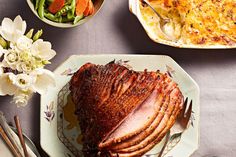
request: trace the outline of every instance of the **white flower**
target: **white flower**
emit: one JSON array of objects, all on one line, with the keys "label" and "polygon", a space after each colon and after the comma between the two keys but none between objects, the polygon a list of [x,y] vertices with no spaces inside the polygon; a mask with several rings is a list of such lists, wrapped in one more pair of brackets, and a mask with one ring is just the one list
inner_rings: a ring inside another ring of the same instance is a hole
[{"label": "white flower", "polygon": [[5,67],[9,67],[14,70],[16,69],[16,66],[19,60],[19,56],[17,52],[11,49],[11,50],[6,51],[4,54],[4,56],[3,63]]},{"label": "white flower", "polygon": [[[4,18],[1,24],[0,29],[0,35],[3,39],[2,38],[4,48],[0,45],[0,63],[0,95],[4,96],[7,95],[13,95],[13,101],[18,107],[27,105],[28,101],[33,93],[37,92],[41,94],[45,93],[49,87],[55,86],[55,79],[54,74],[50,71],[42,68],[46,65],[50,63],[49,61],[57,54],[52,48],[51,42],[43,41],[42,39],[34,40],[35,42],[31,39],[24,35],[26,30],[26,23],[19,15],[13,20],[8,18]],[[37,34],[42,33],[41,31]]]},{"label": "white flower", "polygon": [[35,80],[34,76],[30,76],[26,74],[18,74],[18,76],[17,74],[14,82],[15,86],[16,86],[23,91],[26,91],[30,89],[35,81]]},{"label": "white flower", "polygon": [[13,95],[19,90],[26,92],[30,90],[31,92],[32,90],[32,88],[35,81],[35,78],[36,77],[25,74],[20,74],[16,75],[12,73],[5,73],[1,75],[0,76],[0,95]]},{"label": "white flower", "polygon": [[55,82],[55,78],[54,73],[51,72],[51,71],[44,69],[37,69],[34,71],[29,75],[33,76],[37,77],[36,78],[35,82],[33,86],[33,90],[39,93],[39,94],[43,94],[47,92],[48,87],[55,87],[56,83]]},{"label": "white flower", "polygon": [[13,98],[13,102],[18,106],[16,107],[23,107],[27,105],[28,101],[31,97],[33,93],[31,90],[25,91],[18,90],[15,94]]},{"label": "white flower", "polygon": [[12,73],[3,73],[5,74],[1,74],[0,77],[0,95],[4,96],[7,95],[14,95],[17,90],[17,86],[15,86],[15,84],[16,76]]},{"label": "white flower", "polygon": [[13,22],[12,20],[8,18],[4,18],[1,25],[0,29],[0,33],[2,37],[6,40],[11,42],[16,43],[17,40],[25,33],[26,29],[26,22],[22,20],[23,19],[19,16],[17,16],[14,20]]},{"label": "white flower", "polygon": [[20,74],[16,75],[12,73],[5,73],[1,75],[0,76],[0,95],[4,96],[7,95],[13,95],[13,101],[18,107],[27,105],[27,103],[29,99],[33,93],[32,89],[32,85],[34,81],[34,77],[26,74]]},{"label": "white flower", "polygon": [[32,71],[33,67],[32,63],[30,62],[19,62],[16,66],[17,71],[25,73],[28,73]]},{"label": "white flower", "polygon": [[3,48],[0,44],[0,58],[1,58],[3,54],[7,52],[7,51],[8,50],[4,49]]},{"label": "white flower", "polygon": [[16,45],[15,47],[18,52],[30,51],[31,45],[32,47],[33,40],[28,38],[29,37],[23,36],[22,36],[17,40]]},{"label": "white flower", "polygon": [[3,65],[0,61],[0,74],[1,76],[4,72]]},{"label": "white flower", "polygon": [[4,52],[4,50],[0,44],[0,56],[1,58]]},{"label": "white flower", "polygon": [[38,40],[34,42],[31,49],[31,53],[35,56],[43,59],[44,60],[49,60],[53,58],[56,54],[56,52],[50,48],[52,48],[52,46],[50,42],[46,42],[41,39],[38,39]]},{"label": "white flower", "polygon": [[2,46],[0,44],[0,59],[3,54],[3,50],[4,50]]}]

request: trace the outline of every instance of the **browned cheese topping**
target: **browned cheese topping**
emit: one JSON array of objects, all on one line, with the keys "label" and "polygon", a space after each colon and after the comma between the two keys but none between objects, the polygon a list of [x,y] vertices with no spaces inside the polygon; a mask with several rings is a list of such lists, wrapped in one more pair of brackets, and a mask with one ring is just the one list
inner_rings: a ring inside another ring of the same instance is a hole
[{"label": "browned cheese topping", "polygon": [[[171,29],[166,30],[172,33],[179,41],[185,44],[204,45],[228,45],[228,46],[236,44],[236,0],[150,0],[150,2],[155,8],[163,17],[167,17],[171,19],[172,26]],[[152,30],[156,32],[158,37],[164,39],[158,31],[158,23],[159,19],[158,18],[149,7],[144,7],[140,5],[143,18],[147,24]]]}]

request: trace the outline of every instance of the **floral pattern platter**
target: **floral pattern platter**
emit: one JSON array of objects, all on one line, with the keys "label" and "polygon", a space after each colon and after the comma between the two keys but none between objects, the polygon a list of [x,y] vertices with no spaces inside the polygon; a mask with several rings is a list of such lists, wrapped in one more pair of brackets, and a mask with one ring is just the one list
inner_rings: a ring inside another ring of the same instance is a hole
[{"label": "floral pattern platter", "polygon": [[[56,78],[56,87],[49,88],[46,94],[41,96],[41,108],[40,129],[41,138],[40,142],[43,149],[52,157],[70,157],[83,156],[81,151],[82,147],[81,136],[79,125],[74,114],[74,105],[71,99],[69,89],[69,82],[73,73],[79,69],[84,64],[88,62],[99,64],[105,64],[113,60],[128,67],[138,71],[146,69],[150,71],[154,71],[159,70],[164,73],[167,72],[169,76],[173,78],[179,85],[185,97],[193,100],[193,108],[191,120],[191,124],[187,130],[180,136],[176,136],[173,140],[169,142],[164,154],[165,157],[189,157],[199,146],[199,125],[200,111],[199,88],[195,81],[170,57],[162,55],[72,55],[54,71]],[[143,156],[147,157],[156,157],[163,145],[164,140]]]}]

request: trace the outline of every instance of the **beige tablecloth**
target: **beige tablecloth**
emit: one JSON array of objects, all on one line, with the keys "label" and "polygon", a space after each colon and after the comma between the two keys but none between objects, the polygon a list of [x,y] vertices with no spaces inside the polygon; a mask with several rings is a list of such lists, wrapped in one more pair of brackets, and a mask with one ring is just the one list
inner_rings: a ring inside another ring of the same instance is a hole
[{"label": "beige tablecloth", "polygon": [[[29,28],[33,27],[36,29],[44,28],[44,33],[43,38],[52,42],[53,48],[57,51],[57,55],[52,61],[52,65],[48,66],[49,69],[53,70],[70,55],[75,54],[97,54],[102,53],[147,54],[165,54],[174,58],[196,81],[199,85],[201,90],[201,129],[200,146],[199,150],[194,153],[191,157],[235,157],[236,151],[236,85],[236,49],[232,50],[202,50],[182,49],[174,48],[154,43],[149,39],[138,21],[128,10],[128,0],[107,0],[101,12],[93,19],[79,27],[71,29],[62,29],[54,28],[43,23],[35,17],[28,7],[25,0],[0,0],[0,21],[5,17],[9,17],[13,18],[19,14],[26,20]],[[18,109],[12,104],[10,104],[10,97],[0,97],[0,109],[5,113],[8,120],[13,122],[13,115],[18,114],[22,120],[22,125],[26,133],[36,144],[39,148],[39,110],[40,100],[39,95],[35,95],[27,107]]]}]

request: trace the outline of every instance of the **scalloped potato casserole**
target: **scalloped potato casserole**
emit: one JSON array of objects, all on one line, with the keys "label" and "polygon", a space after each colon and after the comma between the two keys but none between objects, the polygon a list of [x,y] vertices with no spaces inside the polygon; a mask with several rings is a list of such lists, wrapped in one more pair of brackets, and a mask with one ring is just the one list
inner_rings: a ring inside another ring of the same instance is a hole
[{"label": "scalloped potato casserole", "polygon": [[[203,45],[227,45],[229,46],[236,45],[236,0],[149,0],[150,3],[155,9],[162,17],[169,18],[171,22],[164,25],[165,26],[160,26],[159,17],[147,6],[140,4],[140,9],[144,20],[150,29],[155,33],[158,38],[166,40],[165,34],[169,36],[171,36],[177,40],[175,41],[186,44]],[[164,30],[164,35],[161,30]]]}]

